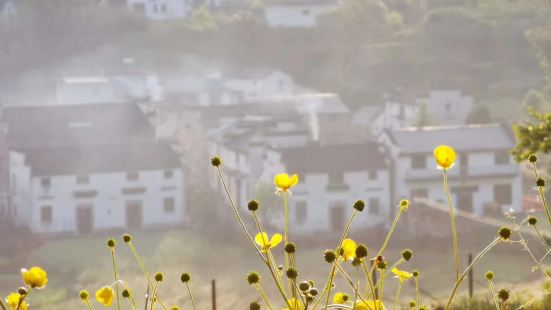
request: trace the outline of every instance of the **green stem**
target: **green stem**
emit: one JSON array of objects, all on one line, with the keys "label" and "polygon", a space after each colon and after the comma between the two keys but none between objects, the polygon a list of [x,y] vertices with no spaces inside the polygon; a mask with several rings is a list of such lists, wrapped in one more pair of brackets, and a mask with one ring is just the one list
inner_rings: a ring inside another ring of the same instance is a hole
[{"label": "green stem", "polygon": [[3,310],[8,310],[7,307],[4,302],[2,298],[0,296],[0,308]]},{"label": "green stem", "polygon": [[545,247],[547,251],[547,252],[551,252],[551,249],[544,238],[539,230],[536,225],[533,225],[533,226],[539,237]]},{"label": "green stem", "polygon": [[491,250],[500,240],[500,238],[496,238],[484,249],[474,258],[472,262],[465,270],[462,274],[459,279],[455,284],[454,286],[450,297],[444,310],[448,310],[452,302],[458,288],[468,273],[481,257]]},{"label": "green stem", "polygon": [[355,307],[357,302],[358,296],[358,291],[360,283],[359,276],[359,270],[357,266],[355,267],[356,271],[356,284],[354,288],[354,294],[353,307]]},{"label": "green stem", "polygon": [[156,295],[157,295],[157,291],[159,283],[157,280],[153,289],[153,293],[151,299],[151,303],[150,310],[153,310],[154,308],[155,303],[157,300],[158,299]]},{"label": "green stem", "polygon": [[193,309],[196,310],[196,303],[194,298],[190,287],[188,282],[186,282],[186,286],[190,299],[191,300]]},{"label": "green stem", "polygon": [[[289,240],[289,220],[288,195],[288,191],[283,191],[283,196],[284,218],[284,223],[285,227],[284,232],[284,243],[285,247],[288,244]],[[288,293],[295,297],[295,292],[292,286],[292,284],[291,279],[288,279],[287,282]],[[286,270],[291,267],[289,254],[285,251],[284,253],[285,257],[285,270]]]},{"label": "green stem", "polygon": [[383,244],[377,253],[376,257],[377,256],[381,256],[385,249],[395,229],[399,219],[404,210],[401,206],[395,216],[395,217]]},{"label": "green stem", "polygon": [[273,308],[270,303],[266,295],[262,289],[260,285],[257,282],[255,286],[259,293],[269,309],[272,310],[273,310]]},{"label": "green stem", "polygon": [[[379,292],[379,296],[378,300],[382,302],[383,298],[384,279],[382,276],[382,271],[380,271],[380,275],[381,279],[380,283],[381,283]],[[375,300],[374,302],[376,302]]]},{"label": "green stem", "polygon": [[111,250],[112,262],[115,280],[116,299],[117,305],[117,309],[120,310],[119,289],[119,285],[118,280],[119,282],[117,267],[116,269],[115,251],[114,246]]},{"label": "green stem", "polygon": [[419,274],[416,278],[415,276],[416,295],[416,306],[418,310],[420,306],[420,294],[419,279],[420,275]]},{"label": "green stem", "polygon": [[403,281],[401,280],[399,281],[399,285],[397,291],[397,292],[394,303],[394,310],[398,309],[397,308],[398,302],[402,287],[403,283]]},{"label": "green stem", "polygon": [[496,294],[495,288],[493,284],[492,280],[488,280],[489,288],[493,298],[495,306],[496,306],[496,310],[500,310],[499,302],[497,296],[497,292]]},{"label": "green stem", "polygon": [[[363,269],[366,275],[367,280],[370,290],[371,290],[372,298],[374,301],[375,302],[376,298],[375,291],[372,279],[370,274],[365,263],[365,261],[362,261],[362,263]],[[375,303],[375,304],[375,310],[377,310],[377,303]],[[366,296],[367,294],[367,287],[366,289]]]},{"label": "green stem", "polygon": [[86,298],[85,302],[89,309],[89,310],[93,310],[93,308],[88,298],[87,300]]},{"label": "green stem", "polygon": [[444,187],[448,201],[451,224],[453,239],[454,250],[456,270],[456,282],[459,282],[460,265],[458,245],[457,231],[453,208],[453,206],[449,189],[448,180],[447,170],[445,168],[443,171],[444,183]]},{"label": "green stem", "polygon": [[22,296],[20,296],[17,308],[17,310],[20,310],[21,309],[21,305],[22,305],[24,301],[31,292],[32,291],[32,287],[28,287],[30,288],[28,289],[26,294]]},{"label": "green stem", "polygon": [[[153,283],[151,281],[149,273],[142,259],[135,248],[131,240],[127,244],[129,247],[134,257],[147,280],[149,288],[153,289],[154,287]],[[157,302],[161,305],[164,310],[168,310],[166,306],[160,299],[158,296],[152,295],[157,298]]]},{"label": "green stem", "polygon": [[[546,211],[546,216],[548,220],[549,224],[551,224],[551,213],[547,204],[546,198],[545,196],[544,187],[538,187],[538,189],[542,203],[544,207],[545,213]],[[536,180],[539,179],[539,175],[537,171],[537,168],[536,163],[533,163],[533,169]]]},{"label": "green stem", "polygon": [[382,281],[387,278],[390,273],[391,273],[392,269],[396,268],[404,262],[406,261],[402,258],[401,259],[394,263],[391,267],[386,269],[384,273],[382,275],[380,280],[376,283],[374,288],[376,289],[380,286]]},{"label": "green stem", "polygon": [[219,178],[220,179],[223,186],[226,194],[230,203],[231,208],[242,229],[242,230],[246,236],[249,240],[251,244],[255,249],[256,250],[258,255],[264,260],[262,253],[258,249],[254,240],[248,231],[239,213],[227,186],[222,175],[220,167],[217,167],[217,170]]}]

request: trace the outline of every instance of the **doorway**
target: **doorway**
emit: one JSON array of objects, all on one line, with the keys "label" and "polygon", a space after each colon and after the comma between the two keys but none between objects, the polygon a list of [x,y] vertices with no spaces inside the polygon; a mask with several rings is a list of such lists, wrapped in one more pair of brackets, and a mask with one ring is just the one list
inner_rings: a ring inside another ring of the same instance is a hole
[{"label": "doorway", "polygon": [[80,234],[88,234],[92,232],[93,228],[93,210],[91,206],[80,206],[78,207],[77,208],[77,232]]},{"label": "doorway", "polygon": [[143,221],[142,203],[139,201],[130,201],[132,202],[127,202],[126,207],[126,227],[129,229],[138,229],[142,227]]},{"label": "doorway", "polygon": [[333,232],[342,232],[344,229],[345,223],[344,206],[341,204],[335,204],[331,207],[330,212],[330,214],[331,228]]}]

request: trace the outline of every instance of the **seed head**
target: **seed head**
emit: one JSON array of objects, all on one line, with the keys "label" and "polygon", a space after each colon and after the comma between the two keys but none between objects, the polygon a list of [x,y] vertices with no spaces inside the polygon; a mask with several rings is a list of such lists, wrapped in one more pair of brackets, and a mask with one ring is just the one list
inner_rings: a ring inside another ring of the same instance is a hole
[{"label": "seed head", "polygon": [[504,301],[508,300],[510,296],[509,291],[510,290],[504,289],[500,289],[497,294],[499,299],[502,299],[500,300]]},{"label": "seed head", "polygon": [[500,236],[502,240],[507,240],[511,237],[512,231],[507,227],[501,227],[499,231],[499,236]]},{"label": "seed head", "polygon": [[295,243],[290,242],[285,245],[285,252],[289,254],[295,253],[296,251],[296,247]]},{"label": "seed head", "polygon": [[251,211],[257,211],[260,205],[259,205],[258,201],[254,200],[250,200],[252,201],[249,201],[248,206],[248,210]]},{"label": "seed head", "polygon": [[413,278],[414,277],[419,277],[420,273],[419,270],[416,269],[412,271]]},{"label": "seed head", "polygon": [[124,234],[123,237],[123,241],[126,243],[130,242],[132,240],[132,236],[129,234]]},{"label": "seed head", "polygon": [[249,308],[251,310],[260,310],[261,308],[260,304],[256,302],[251,302]]},{"label": "seed head", "polygon": [[115,240],[112,238],[111,238],[107,240],[107,246],[110,248],[114,248],[116,244]]},{"label": "seed head", "polygon": [[181,309],[177,306],[173,306],[169,309],[172,310],[179,310]]},{"label": "seed head", "polygon": [[530,163],[536,163],[538,159],[536,155],[535,154],[531,154],[528,158]]},{"label": "seed head", "polygon": [[409,207],[410,203],[411,202],[407,199],[402,199],[400,202],[400,208],[405,209],[407,209]]},{"label": "seed head", "polygon": [[544,179],[540,177],[540,179],[539,177],[536,181],[536,185],[539,187],[545,187],[545,181]]},{"label": "seed head", "polygon": [[485,275],[486,279],[490,281],[494,279],[494,273],[491,271],[487,271]]},{"label": "seed head", "polygon": [[191,276],[187,273],[182,273],[181,277],[181,281],[184,283],[188,283],[191,279]]},{"label": "seed head", "polygon": [[160,282],[164,281],[163,280],[163,274],[161,272],[157,272],[154,276],[155,281]]},{"label": "seed head", "polygon": [[130,296],[130,291],[128,289],[124,289],[121,294],[123,298],[129,298]]},{"label": "seed head", "polygon": [[256,284],[260,282],[260,277],[258,273],[256,272],[250,272],[247,276],[247,281],[249,284],[250,285]]},{"label": "seed head", "polygon": [[359,244],[356,248],[355,253],[356,257],[361,259],[362,258],[366,257],[368,254],[368,250],[366,246],[362,244]]},{"label": "seed head", "polygon": [[23,287],[20,287],[18,290],[18,294],[22,296],[23,296],[27,295],[28,291],[27,292],[27,288]]},{"label": "seed head", "polygon": [[215,156],[211,158],[211,165],[215,167],[219,167],[222,163],[222,161],[219,156]]},{"label": "seed head", "polygon": [[324,258],[327,263],[332,263],[336,260],[336,256],[337,257],[335,252],[331,250],[326,250],[324,253]]},{"label": "seed head", "polygon": [[533,217],[529,217],[527,221],[530,225],[534,225],[533,226],[537,224],[537,218]]},{"label": "seed head", "polygon": [[88,291],[86,290],[81,290],[79,294],[79,295],[82,301],[83,300],[87,300],[89,297],[90,296]]},{"label": "seed head", "polygon": [[317,296],[318,294],[318,290],[315,288],[313,288],[309,290],[309,294],[312,296]]},{"label": "seed head", "polygon": [[354,210],[355,208],[358,212],[362,212],[364,209],[365,208],[365,204],[363,200],[357,200],[354,204]]},{"label": "seed head", "polygon": [[290,279],[296,279],[298,276],[298,271],[296,269],[292,268],[288,268],[286,272],[286,276]]},{"label": "seed head", "polygon": [[385,270],[387,267],[387,262],[383,260],[379,260],[381,261],[377,261],[377,268],[381,270]]},{"label": "seed head", "polygon": [[413,254],[411,250],[409,249],[407,249],[402,252],[402,257],[405,261],[409,261],[412,257]]},{"label": "seed head", "polygon": [[411,300],[409,304],[410,308],[415,308],[416,306],[416,301]]},{"label": "seed head", "polygon": [[307,281],[304,281],[300,282],[298,286],[300,290],[300,291],[304,292],[309,290],[310,288],[310,283]]}]

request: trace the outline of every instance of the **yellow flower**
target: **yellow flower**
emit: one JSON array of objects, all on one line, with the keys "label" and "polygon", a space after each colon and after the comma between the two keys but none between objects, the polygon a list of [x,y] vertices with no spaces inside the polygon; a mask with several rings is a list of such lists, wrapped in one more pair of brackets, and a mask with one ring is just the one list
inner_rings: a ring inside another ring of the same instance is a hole
[{"label": "yellow flower", "polygon": [[438,168],[446,170],[450,168],[455,164],[456,156],[455,150],[452,147],[444,145],[440,145],[434,149],[434,156],[438,166]]},{"label": "yellow flower", "polygon": [[97,301],[107,307],[111,306],[113,300],[114,294],[113,289],[109,286],[105,286],[96,291],[95,296]]},{"label": "yellow flower", "polygon": [[412,277],[412,274],[406,271],[400,270],[396,268],[394,268],[390,271],[396,275],[395,277],[399,279],[400,282],[405,282],[403,281],[407,280]]},{"label": "yellow flower", "polygon": [[299,300],[295,298],[292,298],[288,300],[289,304],[291,305],[292,309],[286,308],[282,309],[285,310],[303,310],[303,306],[300,300]]},{"label": "yellow flower", "polygon": [[23,282],[33,288],[42,288],[46,286],[48,282],[48,279],[46,271],[39,267],[33,267],[28,270],[26,269],[21,269],[21,273],[23,281]]},{"label": "yellow flower", "polygon": [[357,246],[356,242],[354,240],[350,239],[345,239],[342,244],[343,256],[345,261],[354,259],[355,257],[355,253]]},{"label": "yellow flower", "polygon": [[258,233],[255,237],[255,241],[261,248],[263,252],[266,252],[267,250],[272,248],[278,245],[282,240],[283,239],[281,234],[275,234],[269,239],[267,234],[263,232],[262,233]]},{"label": "yellow flower", "polygon": [[275,184],[278,189],[278,191],[283,192],[287,191],[292,187],[296,185],[299,181],[299,178],[297,174],[293,174],[292,177],[285,173],[283,173],[275,176],[274,181]]},{"label": "yellow flower", "polygon": [[[21,295],[17,293],[11,293],[11,294],[7,296],[6,300],[7,304],[10,308],[10,310],[15,310],[18,308],[21,297]],[[22,310],[27,310],[28,306],[28,304],[24,301],[23,301],[19,309]]]},{"label": "yellow flower", "polygon": [[338,304],[342,304],[346,303],[349,299],[349,295],[341,292],[339,292],[335,294],[333,299],[334,303]]},{"label": "yellow flower", "polygon": [[385,310],[385,306],[384,305],[381,301],[377,300],[373,301],[372,300],[368,300],[364,302],[363,301],[357,302],[354,308],[352,309],[357,310],[376,310],[374,309],[381,310]]}]

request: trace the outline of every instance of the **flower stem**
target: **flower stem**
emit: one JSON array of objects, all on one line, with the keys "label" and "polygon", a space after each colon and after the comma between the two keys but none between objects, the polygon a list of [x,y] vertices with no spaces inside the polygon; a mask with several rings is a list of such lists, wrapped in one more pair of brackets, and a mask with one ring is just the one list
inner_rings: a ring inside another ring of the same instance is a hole
[{"label": "flower stem", "polygon": [[377,253],[376,257],[377,256],[381,256],[384,251],[385,250],[392,235],[395,229],[399,219],[404,210],[403,208],[399,208],[398,212],[396,213],[395,217],[383,244]]},{"label": "flower stem", "polygon": [[[544,207],[549,224],[551,224],[551,213],[547,204],[547,203],[544,191],[544,187],[540,186],[539,185],[538,189],[542,203]],[[533,169],[536,180],[539,179],[539,175],[537,171],[537,167],[535,161],[532,166],[533,166]]]},{"label": "flower stem", "polygon": [[543,236],[539,230],[536,225],[533,225],[533,226],[539,237],[545,247],[547,251],[547,252],[551,252],[551,249],[547,243]]},{"label": "flower stem", "polygon": [[354,297],[353,304],[354,308],[357,302],[358,296],[358,291],[360,284],[359,275],[359,271],[358,266],[355,267],[356,279],[356,284],[354,287]]},{"label": "flower stem", "polygon": [[264,260],[262,253],[260,252],[255,243],[252,237],[248,231],[239,213],[227,186],[222,175],[220,167],[217,167],[217,170],[219,178],[223,186],[233,212],[241,227],[244,233],[249,240],[251,244],[255,249],[256,250],[258,255]]},{"label": "flower stem", "polygon": [[495,290],[495,288],[493,284],[492,280],[488,280],[488,282],[489,288],[493,298],[495,306],[496,306],[496,310],[500,310],[500,306],[497,298],[497,294]]},{"label": "flower stem", "polygon": [[495,245],[499,243],[500,239],[501,238],[496,238],[484,249],[475,257],[471,263],[465,270],[461,275],[459,279],[455,284],[454,286],[450,297],[444,310],[448,310],[459,286],[464,279],[468,273],[471,268],[477,263],[480,258],[492,249]]},{"label": "flower stem", "polygon": [[191,300],[193,309],[196,310],[196,303],[193,296],[190,286],[188,282],[186,282],[186,286],[190,299]]},{"label": "flower stem", "polygon": [[[362,261],[362,264],[364,272],[365,272],[368,284],[371,291],[372,297],[372,298],[375,302],[376,299],[375,291],[371,275],[366,266],[365,261]],[[377,304],[375,303],[375,308],[377,308]],[[366,296],[367,294],[367,287],[366,289]]]},{"label": "flower stem", "polygon": [[377,283],[376,283],[374,288],[376,289],[381,285],[383,280],[387,278],[393,268],[397,268],[400,265],[405,261],[404,258],[402,258],[395,263],[389,268],[386,269],[384,273],[382,273],[381,278]]},{"label": "flower stem", "polygon": [[17,305],[17,310],[20,310],[21,309],[21,305],[22,305],[24,301],[31,292],[32,291],[32,287],[29,287],[28,291],[27,289],[27,294],[24,295],[19,298],[18,307]]},{"label": "flower stem", "polygon": [[457,231],[452,202],[450,193],[449,189],[448,180],[447,170],[445,169],[443,170],[444,186],[448,202],[451,224],[453,239],[454,250],[456,270],[456,282],[459,282],[460,265],[458,245]]},{"label": "flower stem", "polygon": [[416,276],[418,277],[415,277],[416,296],[416,306],[418,310],[420,306],[420,290],[419,279],[420,275]]},{"label": "flower stem", "polygon": [[399,285],[398,287],[396,296],[394,302],[394,310],[398,309],[397,308],[398,302],[402,287],[403,283],[403,281],[401,280],[399,281]]},{"label": "flower stem", "polygon": [[119,290],[119,285],[118,281],[119,281],[117,268],[116,265],[115,254],[115,250],[113,246],[111,249],[111,253],[113,269],[114,273],[115,281],[116,299],[117,305],[117,309],[120,310]]},{"label": "flower stem", "polygon": [[89,310],[93,310],[93,308],[88,298],[87,300],[86,298],[85,302],[89,309]]},{"label": "flower stem", "polygon": [[255,286],[259,293],[269,309],[272,310],[273,310],[273,308],[270,303],[268,298],[263,290],[259,284],[257,282]]},{"label": "flower stem", "polygon": [[154,306],[157,300],[157,291],[159,283],[160,282],[156,282],[154,287],[153,289],[153,293],[151,299],[151,303],[150,310],[153,310],[154,308]]},{"label": "flower stem", "polygon": [[2,299],[1,297],[0,300],[0,308],[3,310],[8,310],[6,305],[5,305],[3,300]]},{"label": "flower stem", "polygon": [[[289,240],[289,221],[288,198],[288,191],[283,191],[283,196],[284,218],[284,223],[285,227],[284,232],[284,243],[285,247],[288,244]],[[292,286],[291,278],[290,280],[289,278],[287,282],[288,289],[288,293],[292,295],[293,297],[295,296],[295,292]],[[285,251],[285,270],[287,270],[291,266],[289,254]]]}]

